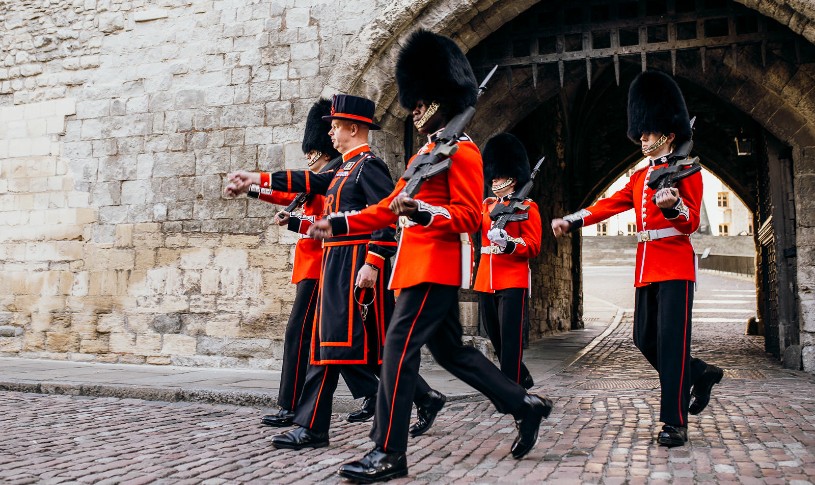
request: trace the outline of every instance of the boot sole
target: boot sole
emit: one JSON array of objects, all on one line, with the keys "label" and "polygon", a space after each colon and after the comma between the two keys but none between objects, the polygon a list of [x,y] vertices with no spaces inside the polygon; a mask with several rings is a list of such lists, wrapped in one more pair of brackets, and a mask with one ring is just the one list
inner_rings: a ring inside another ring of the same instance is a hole
[{"label": "boot sole", "polygon": [[511,453],[514,458],[519,460],[528,454],[537,444],[539,440],[539,429],[541,424],[543,420],[547,419],[551,413],[553,409],[553,403],[549,398],[545,398],[541,400],[545,403],[541,414],[541,418],[539,422],[537,427],[538,431],[535,438],[535,442],[524,453],[516,455],[515,453]]},{"label": "boot sole", "polygon": [[437,418],[438,414],[444,406],[446,404],[447,400],[446,396],[442,395],[441,405],[434,411],[434,417],[430,420],[428,425],[422,430],[417,432],[409,431],[410,436],[415,438],[422,435],[431,428],[434,423],[436,418]]},{"label": "boot sole", "polygon": [[388,474],[373,478],[365,475],[359,475],[342,471],[338,471],[338,475],[344,478],[352,480],[361,483],[373,483],[383,481],[388,481],[397,478],[403,477],[408,475],[408,470],[400,470]]},{"label": "boot sole", "polygon": [[[708,402],[698,410],[688,410],[688,413],[692,415],[697,415],[701,413],[709,404],[710,400],[710,394],[712,393],[712,389],[715,385],[720,383],[724,375],[723,369],[721,373],[722,374],[718,374],[715,380],[711,383],[710,387],[707,391],[708,397]],[[694,393],[693,397],[698,399]]]},{"label": "boot sole", "polygon": [[684,446],[687,442],[688,441],[680,440],[668,439],[658,438],[657,442],[658,440],[659,445],[669,447],[669,448],[673,447]]},{"label": "boot sole", "polygon": [[293,421],[283,422],[279,422],[265,421],[261,420],[261,425],[272,427],[282,428],[283,427],[289,427],[294,425]]},{"label": "boot sole", "polygon": [[284,449],[301,450],[307,448],[315,448],[313,449],[321,448],[329,446],[329,442],[328,441],[324,442],[316,443],[311,444],[299,445],[292,444],[272,443],[273,447],[280,449]]}]

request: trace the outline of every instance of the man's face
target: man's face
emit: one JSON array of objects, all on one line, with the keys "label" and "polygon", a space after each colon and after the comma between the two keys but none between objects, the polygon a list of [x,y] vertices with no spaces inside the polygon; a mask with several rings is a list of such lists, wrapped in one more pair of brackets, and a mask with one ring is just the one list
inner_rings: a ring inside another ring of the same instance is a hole
[{"label": "man's face", "polygon": [[514,179],[507,177],[492,178],[492,184],[491,188],[496,197],[503,197],[510,194],[514,191],[516,185],[516,181]]},{"label": "man's face", "polygon": [[420,134],[427,134],[432,133],[441,128],[441,115],[438,111],[438,104],[434,103],[427,103],[423,100],[419,100],[414,108],[412,112],[413,122]]},{"label": "man's face", "polygon": [[356,124],[343,120],[338,120],[336,119],[331,121],[331,129],[329,132],[334,148],[343,153],[348,146],[349,143],[355,134],[356,132]]},{"label": "man's face", "polygon": [[645,132],[640,136],[641,147],[643,154],[655,156],[656,155],[666,153],[670,150],[670,146],[676,136],[673,134],[666,135],[663,141],[663,133],[655,132]]},{"label": "man's face", "polygon": [[314,172],[318,172],[325,165],[328,160],[328,156],[324,155],[320,151],[316,150],[312,150],[304,155],[307,161],[309,169]]}]

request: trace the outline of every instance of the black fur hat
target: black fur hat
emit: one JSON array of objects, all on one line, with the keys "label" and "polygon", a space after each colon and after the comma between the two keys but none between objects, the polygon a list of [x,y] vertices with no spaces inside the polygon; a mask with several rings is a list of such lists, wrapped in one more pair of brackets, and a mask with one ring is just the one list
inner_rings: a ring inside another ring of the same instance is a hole
[{"label": "black fur hat", "polygon": [[326,121],[321,118],[331,114],[331,101],[326,99],[320,99],[311,108],[307,116],[302,145],[302,150],[305,155],[310,151],[315,150],[329,156],[333,159],[339,156],[339,152],[334,149],[330,138],[328,134],[331,128],[330,121]]},{"label": "black fur hat", "polygon": [[688,112],[684,98],[678,85],[669,75],[658,71],[644,71],[639,74],[630,85],[628,100],[628,126],[627,135],[634,142],[639,145],[641,134],[647,132],[667,134],[672,133],[676,135],[674,143],[679,144],[692,138],[692,131]]},{"label": "black fur hat", "polygon": [[494,178],[510,177],[516,180],[516,187],[520,188],[530,180],[531,171],[527,153],[525,148],[519,139],[510,133],[499,133],[488,140],[484,147],[482,154],[485,175],[484,176],[485,181],[489,186]]},{"label": "black fur hat", "polygon": [[405,45],[400,51],[396,65],[396,76],[399,92],[399,103],[408,110],[413,110],[419,100],[439,103],[443,111],[453,116],[463,111],[466,107],[475,105],[477,99],[478,85],[470,63],[461,50],[450,38],[421,29],[410,35]]}]

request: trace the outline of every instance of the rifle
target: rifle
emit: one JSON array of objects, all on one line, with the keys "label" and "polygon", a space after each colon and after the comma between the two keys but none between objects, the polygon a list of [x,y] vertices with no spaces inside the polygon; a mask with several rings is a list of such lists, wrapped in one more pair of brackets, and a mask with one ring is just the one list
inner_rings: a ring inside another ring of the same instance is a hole
[{"label": "rifle", "polygon": [[520,190],[516,190],[510,198],[509,204],[496,204],[490,214],[490,218],[494,221],[491,228],[504,229],[508,222],[528,220],[529,215],[527,211],[529,206],[524,203],[534,184],[534,180],[546,156],[542,156],[536,164],[531,174],[530,179]]},{"label": "rifle", "polygon": [[[702,168],[697,157],[690,158],[690,153],[693,147],[693,140],[689,139],[678,146],[676,150],[668,156],[668,166],[653,171],[647,185],[653,190],[657,191],[664,188],[672,188],[681,180],[700,171]],[[693,127],[696,117],[690,120],[691,127]],[[655,204],[655,196],[651,198]]]},{"label": "rifle", "polygon": [[[439,136],[432,151],[418,156],[405,172],[402,177],[407,183],[402,192],[410,197],[414,197],[423,183],[434,176],[448,169],[453,161],[449,159],[457,151],[459,139],[464,132],[465,127],[472,119],[475,113],[475,106],[470,106],[452,118]],[[497,64],[485,78],[479,87],[477,96],[480,97],[487,88],[487,84],[498,68]]]}]

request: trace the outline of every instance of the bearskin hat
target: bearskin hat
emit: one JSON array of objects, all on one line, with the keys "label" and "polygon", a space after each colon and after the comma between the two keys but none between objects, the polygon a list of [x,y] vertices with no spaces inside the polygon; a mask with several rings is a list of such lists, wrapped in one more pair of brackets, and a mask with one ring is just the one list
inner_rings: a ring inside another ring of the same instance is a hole
[{"label": "bearskin hat", "polygon": [[667,134],[674,133],[676,137],[674,143],[678,144],[691,139],[692,135],[692,130],[685,101],[679,86],[669,75],[658,71],[644,71],[639,74],[630,85],[628,100],[628,126],[627,135],[634,142],[639,144],[641,135],[646,132]]},{"label": "bearskin hat", "polygon": [[531,171],[526,149],[518,138],[509,133],[499,133],[488,140],[483,149],[482,156],[485,174],[484,179],[488,185],[495,178],[510,177],[516,180],[516,187],[520,188],[530,180]]},{"label": "bearskin hat", "polygon": [[302,150],[305,155],[310,151],[315,150],[329,156],[333,159],[339,156],[339,152],[333,147],[331,140],[328,134],[331,128],[330,121],[326,121],[321,118],[331,114],[331,101],[326,99],[319,99],[310,109],[306,120],[306,124],[302,144]]},{"label": "bearskin hat", "polygon": [[399,91],[399,103],[408,110],[413,110],[420,99],[428,103],[437,102],[445,112],[452,116],[459,113],[469,106],[475,105],[478,92],[478,84],[469,62],[459,47],[449,38],[421,29],[413,33],[399,53],[396,65],[396,78]]}]

